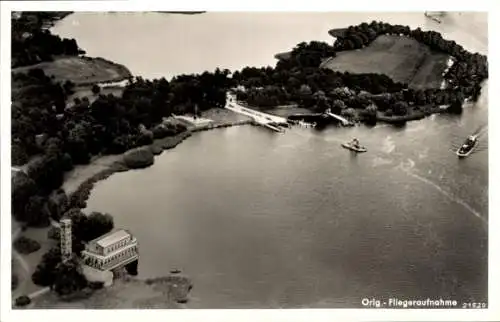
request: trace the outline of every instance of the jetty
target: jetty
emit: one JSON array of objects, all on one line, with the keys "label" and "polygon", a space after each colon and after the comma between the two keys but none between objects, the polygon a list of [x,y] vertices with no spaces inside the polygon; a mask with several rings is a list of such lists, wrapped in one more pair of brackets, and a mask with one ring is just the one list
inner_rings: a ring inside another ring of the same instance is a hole
[{"label": "jetty", "polygon": [[325,114],[338,120],[342,123],[342,125],[346,126],[350,126],[354,125],[352,122],[341,116],[336,114],[332,113],[330,109],[327,109],[325,112]]},{"label": "jetty", "polygon": [[251,117],[256,124],[261,125],[274,131],[280,133],[284,133],[285,129],[288,125],[287,119],[285,118],[261,112],[244,106],[239,103],[234,95],[227,93],[227,101],[225,107],[227,109],[240,114]]}]

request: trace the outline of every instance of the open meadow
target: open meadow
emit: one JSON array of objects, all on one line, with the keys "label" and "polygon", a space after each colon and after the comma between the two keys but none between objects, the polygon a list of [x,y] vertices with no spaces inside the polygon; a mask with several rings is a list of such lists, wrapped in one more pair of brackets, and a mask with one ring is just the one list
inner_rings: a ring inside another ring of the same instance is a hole
[{"label": "open meadow", "polygon": [[68,80],[74,83],[78,86],[87,85],[104,82],[119,82],[131,76],[130,72],[123,66],[111,62],[101,58],[96,58],[76,57],[73,56],[69,57],[63,57],[57,58],[53,61],[49,62],[44,62],[34,65],[23,67],[14,68],[11,72],[15,73],[26,72],[31,69],[38,68],[42,69],[46,75],[53,76],[56,81],[64,81]]},{"label": "open meadow", "polygon": [[335,58],[327,60],[323,63],[322,67],[331,69],[335,71],[355,73],[373,73],[384,74],[390,77],[395,81],[409,84],[411,88],[439,88],[442,82],[442,73],[446,68],[448,59],[448,55],[432,51],[428,46],[424,45],[413,39],[401,36],[384,35],[378,37],[367,47],[357,50],[339,52]]}]

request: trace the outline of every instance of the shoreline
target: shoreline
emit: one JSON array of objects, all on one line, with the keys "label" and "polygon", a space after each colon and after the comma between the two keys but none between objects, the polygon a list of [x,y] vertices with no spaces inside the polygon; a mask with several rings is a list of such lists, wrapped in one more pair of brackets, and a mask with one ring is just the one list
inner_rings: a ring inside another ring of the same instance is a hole
[{"label": "shoreline", "polygon": [[174,14],[191,15],[203,14],[207,12],[208,11],[158,11],[159,13]]},{"label": "shoreline", "polygon": [[[112,299],[120,297],[122,292],[139,292],[145,295],[159,287],[168,288],[176,287],[176,279],[180,279],[180,285],[188,285],[182,288],[180,299],[164,299],[164,296],[158,297],[152,297],[147,301],[157,308],[184,308],[188,298],[189,292],[193,286],[192,282],[189,277],[173,274],[169,274],[165,276],[149,279],[141,279],[130,277],[116,279],[111,287],[95,292],[89,295],[83,295],[73,302],[78,306],[82,305],[86,308],[111,308],[116,307],[116,302]],[[68,197],[70,208],[78,208],[85,213],[86,203],[96,183],[106,179],[115,173],[141,169],[127,167],[123,161],[126,153],[139,148],[134,148],[118,155],[110,155],[96,156],[89,164],[76,166],[73,170],[65,174],[64,182],[61,187]],[[174,148],[192,135],[193,133],[228,127],[252,124],[250,120],[220,121],[215,123],[191,128],[174,136],[154,140],[152,144],[139,147],[141,149],[150,149],[155,156]],[[59,305],[64,307],[72,303],[59,298],[54,294],[49,292],[40,296],[24,309],[40,308],[52,308]],[[95,299],[91,300],[99,294],[106,294],[103,298],[105,305],[95,304],[101,302]],[[12,309],[23,309],[15,305],[13,297]],[[36,269],[34,267],[26,272],[30,275],[24,277],[31,279],[30,271]],[[38,257],[43,255],[40,249],[36,253]],[[17,289],[25,282],[21,278]],[[35,228],[27,227],[26,232],[31,231]],[[24,231],[19,228],[19,235],[23,235]],[[44,241],[51,242],[46,235]],[[22,295],[18,291],[12,294]],[[44,287],[36,285],[39,290]],[[48,302],[49,306],[43,307]],[[143,308],[142,304],[138,308]]]},{"label": "shoreline", "polygon": [[60,298],[54,293],[49,292],[40,296],[24,309],[182,309],[187,307],[190,292],[193,287],[191,280],[187,277],[181,274],[147,279],[142,279],[126,276],[116,280],[111,287],[95,290],[77,293],[70,297],[64,299]]},{"label": "shoreline", "polygon": [[[100,156],[86,165],[81,165],[82,168],[87,168],[88,172],[77,173],[73,180],[81,183],[71,183],[65,179],[62,188],[68,196],[71,206],[84,210],[87,201],[93,188],[95,183],[106,179],[115,173],[135,170],[125,165],[124,156],[130,151],[138,149],[161,149],[160,153],[153,153],[159,155],[165,151],[174,148],[183,141],[193,134],[189,130],[173,136],[155,140],[152,144],[139,147],[128,150],[121,154],[109,156],[108,155]],[[107,162],[99,164],[105,158],[109,159]],[[67,174],[71,174],[72,170]]]},{"label": "shoreline", "polygon": [[[141,169],[139,168],[132,168],[125,165],[124,157],[129,152],[138,149],[150,149],[155,156],[161,155],[164,151],[171,150],[188,138],[194,133],[222,128],[252,124],[252,120],[242,120],[236,121],[219,122],[196,127],[191,127],[186,131],[173,136],[160,139],[155,139],[153,143],[128,150],[121,154],[115,155],[108,155],[98,156],[88,164],[84,165],[80,165],[66,174],[62,187],[69,199],[71,205],[82,209],[82,212],[85,207],[79,207],[86,203],[95,184],[100,181],[105,180],[115,173]],[[154,161],[153,163],[147,167],[154,165]]]}]

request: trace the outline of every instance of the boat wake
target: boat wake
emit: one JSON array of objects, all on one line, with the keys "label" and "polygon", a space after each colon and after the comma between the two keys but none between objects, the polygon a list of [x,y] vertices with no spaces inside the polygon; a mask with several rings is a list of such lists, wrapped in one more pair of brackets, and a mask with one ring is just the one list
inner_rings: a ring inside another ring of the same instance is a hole
[{"label": "boat wake", "polygon": [[391,136],[387,136],[385,140],[384,141],[382,149],[383,151],[384,152],[388,154],[392,153],[395,149],[395,145],[393,141]]},{"label": "boat wake", "polygon": [[372,163],[372,167],[377,167],[392,164],[393,162],[393,160],[385,158],[379,157],[377,157],[373,159]]},{"label": "boat wake", "polygon": [[403,171],[407,172],[412,170],[414,168],[415,164],[415,162],[411,159],[407,159],[407,162],[402,162],[400,163],[400,167]]},{"label": "boat wake", "polygon": [[487,134],[488,126],[487,124],[480,126],[474,133],[473,135],[477,136],[479,138],[483,137]]},{"label": "boat wake", "polygon": [[452,193],[447,191],[437,184],[426,178],[416,173],[412,169],[414,168],[415,164],[412,159],[408,159],[408,163],[401,163],[400,168],[408,175],[432,187],[448,199],[462,206],[466,209],[472,214],[483,222],[487,225],[488,223],[486,219],[476,210],[473,208],[466,202]]}]

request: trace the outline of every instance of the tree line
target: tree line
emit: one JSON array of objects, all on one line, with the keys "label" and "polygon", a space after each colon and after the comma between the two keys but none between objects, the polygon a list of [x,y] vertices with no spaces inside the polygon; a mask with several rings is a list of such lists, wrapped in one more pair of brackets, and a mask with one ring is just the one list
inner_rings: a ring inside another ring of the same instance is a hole
[{"label": "tree line", "polygon": [[[240,72],[234,72],[233,77],[236,83],[245,86],[246,90],[237,92],[237,98],[251,105],[266,107],[288,104],[293,102],[316,111],[323,111],[328,108],[340,113],[339,106],[344,110],[349,108],[362,109],[365,115],[373,115],[374,109],[386,112],[390,115],[404,116],[410,110],[409,106],[442,105],[449,105],[448,113],[461,113],[464,99],[476,101],[480,95],[481,84],[488,76],[488,65],[486,56],[476,53],[470,53],[454,41],[445,40],[440,33],[433,31],[423,31],[419,28],[414,30],[406,26],[373,21],[349,27],[338,37],[332,46],[324,42],[300,43],[293,49],[288,58],[279,60],[274,68],[245,68]],[[388,34],[411,37],[437,51],[443,52],[453,57],[454,63],[444,75],[447,85],[444,89],[431,88],[425,89],[411,89],[407,84],[393,82],[388,76],[377,74],[356,74],[333,72],[319,67],[324,59],[336,56],[336,52],[363,48],[371,44],[378,36]],[[335,95],[335,89],[349,88],[348,95]],[[364,111],[367,107],[371,107],[369,111]],[[337,102],[342,100],[343,104]]]},{"label": "tree line", "polygon": [[75,39],[62,38],[56,35],[51,34],[45,27],[55,20],[65,16],[66,13],[34,12],[23,12],[20,18],[16,19],[11,19],[12,23],[12,58],[11,63],[12,67],[26,66],[46,61],[52,61],[55,56],[65,55],[74,56],[86,53],[79,48]]}]

